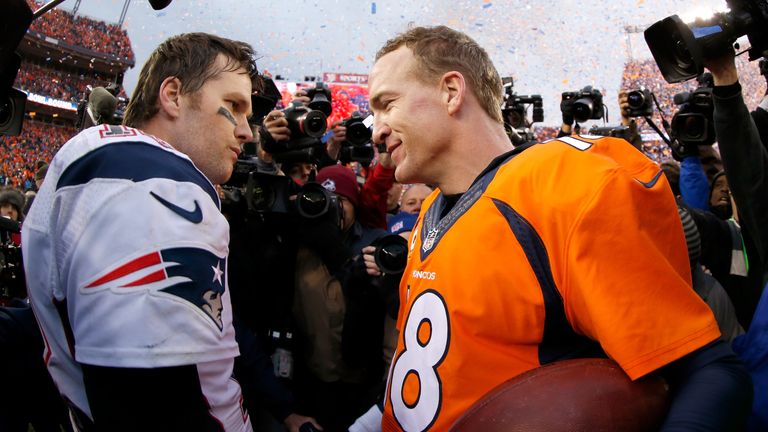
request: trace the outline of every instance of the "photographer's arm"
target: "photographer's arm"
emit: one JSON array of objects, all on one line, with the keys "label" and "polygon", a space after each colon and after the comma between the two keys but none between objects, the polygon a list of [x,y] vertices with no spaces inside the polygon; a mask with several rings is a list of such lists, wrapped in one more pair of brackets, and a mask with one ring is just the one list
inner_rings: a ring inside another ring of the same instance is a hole
[{"label": "photographer's arm", "polygon": [[768,154],[760,139],[759,134],[744,102],[733,57],[733,55],[708,61],[706,65],[713,75],[715,86],[713,92],[715,130],[730,189],[737,206],[741,224],[744,230],[750,234],[751,241],[755,244],[758,256],[750,257],[751,263],[757,260],[764,267],[768,256],[768,202],[768,179],[766,175],[768,168]]}]

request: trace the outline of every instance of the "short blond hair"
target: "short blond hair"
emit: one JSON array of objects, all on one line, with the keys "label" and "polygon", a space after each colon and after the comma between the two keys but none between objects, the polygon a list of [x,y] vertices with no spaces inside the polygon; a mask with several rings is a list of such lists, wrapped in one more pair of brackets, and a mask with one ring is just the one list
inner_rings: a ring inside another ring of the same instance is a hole
[{"label": "short blond hair", "polygon": [[488,115],[497,122],[502,123],[501,106],[503,98],[503,88],[501,79],[486,51],[467,35],[445,26],[415,27],[387,41],[376,55],[376,60],[387,54],[405,46],[411,50],[417,61],[417,66],[413,72],[415,76],[423,82],[431,84],[445,73],[451,71],[458,71],[465,77],[471,90]]}]

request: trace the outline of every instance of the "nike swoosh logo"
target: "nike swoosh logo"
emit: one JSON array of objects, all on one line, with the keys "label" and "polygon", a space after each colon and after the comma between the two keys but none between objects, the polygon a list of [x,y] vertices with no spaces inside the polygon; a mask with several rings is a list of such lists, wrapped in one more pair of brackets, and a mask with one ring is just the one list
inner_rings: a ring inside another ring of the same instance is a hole
[{"label": "nike swoosh logo", "polygon": [[658,181],[663,173],[664,172],[660,170],[649,182],[644,182],[636,178],[634,179],[637,181],[642,185],[647,188],[651,188],[655,186]]},{"label": "nike swoosh logo", "polygon": [[199,224],[203,219],[202,211],[197,200],[194,201],[195,207],[193,211],[186,210],[168,201],[154,193],[155,192],[150,191],[150,194],[162,204],[169,209],[178,215],[190,222],[194,224]]}]

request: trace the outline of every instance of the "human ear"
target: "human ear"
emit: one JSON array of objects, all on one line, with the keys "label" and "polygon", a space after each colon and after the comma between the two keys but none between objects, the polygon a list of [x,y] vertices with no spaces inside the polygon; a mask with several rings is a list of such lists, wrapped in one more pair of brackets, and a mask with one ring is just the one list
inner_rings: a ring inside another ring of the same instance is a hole
[{"label": "human ear", "polygon": [[466,93],[466,83],[462,74],[457,71],[451,71],[443,74],[441,81],[441,86],[442,98],[447,108],[448,114],[452,115],[458,112],[464,101]]},{"label": "human ear", "polygon": [[159,89],[158,99],[158,103],[161,111],[172,118],[178,117],[180,113],[181,101],[181,81],[176,77],[167,77],[162,82]]}]

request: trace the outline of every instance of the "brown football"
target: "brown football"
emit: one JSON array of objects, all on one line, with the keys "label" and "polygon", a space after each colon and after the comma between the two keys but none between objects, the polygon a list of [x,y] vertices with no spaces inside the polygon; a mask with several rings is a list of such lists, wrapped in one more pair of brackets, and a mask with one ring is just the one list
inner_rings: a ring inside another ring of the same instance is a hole
[{"label": "brown football", "polygon": [[614,361],[606,359],[576,359],[557,362],[529,371],[505,382],[493,389],[466,411],[450,430],[457,432],[524,432],[592,432],[607,431],[636,432],[657,431],[665,418],[669,404],[668,386],[664,380],[656,376],[647,376],[633,382]]}]

